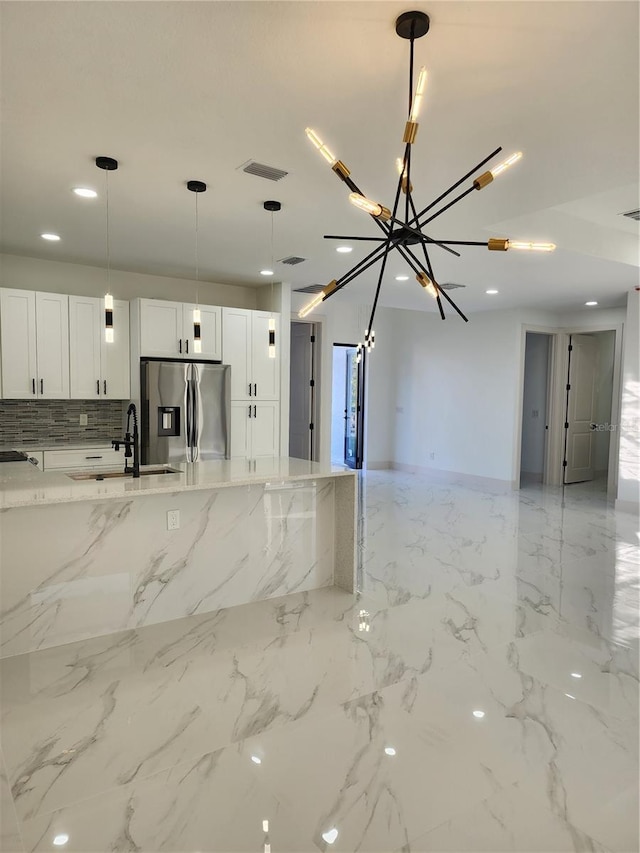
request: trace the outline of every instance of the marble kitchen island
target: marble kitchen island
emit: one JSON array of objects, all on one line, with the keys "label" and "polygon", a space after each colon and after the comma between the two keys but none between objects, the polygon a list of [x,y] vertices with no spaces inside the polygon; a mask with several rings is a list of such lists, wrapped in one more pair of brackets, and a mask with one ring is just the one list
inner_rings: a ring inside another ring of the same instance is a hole
[{"label": "marble kitchen island", "polygon": [[[333,585],[354,592],[355,566],[357,483],[355,472],[296,459],[272,459],[215,461],[176,466],[179,472],[132,478],[78,481],[61,472],[42,472],[23,462],[5,464],[0,471],[0,658],[88,638],[288,594]],[[168,530],[168,511],[179,512],[179,529]]]}]

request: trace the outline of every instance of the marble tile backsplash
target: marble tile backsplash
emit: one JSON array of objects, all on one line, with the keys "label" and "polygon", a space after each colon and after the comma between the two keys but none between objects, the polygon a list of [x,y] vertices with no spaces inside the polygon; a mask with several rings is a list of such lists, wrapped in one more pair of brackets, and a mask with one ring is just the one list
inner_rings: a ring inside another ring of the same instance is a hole
[{"label": "marble tile backsplash", "polygon": [[[117,400],[0,400],[0,446],[17,445],[59,444],[63,445],[76,442],[109,440],[121,432],[127,401]],[[80,414],[87,414],[87,426],[80,425]]]}]

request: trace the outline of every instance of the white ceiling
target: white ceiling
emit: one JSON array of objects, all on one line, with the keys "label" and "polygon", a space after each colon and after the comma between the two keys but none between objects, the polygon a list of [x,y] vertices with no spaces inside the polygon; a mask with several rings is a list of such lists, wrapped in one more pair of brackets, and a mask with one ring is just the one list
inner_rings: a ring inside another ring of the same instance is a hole
[{"label": "white ceiling", "polygon": [[[110,176],[112,265],[120,269],[193,278],[193,195],[184,188],[188,179],[206,180],[210,190],[200,198],[200,276],[214,281],[256,286],[267,283],[257,272],[269,262],[270,216],[261,209],[264,199],[279,199],[284,207],[275,219],[276,258],[294,254],[309,259],[295,268],[277,266],[277,276],[297,287],[335,279],[371,247],[356,243],[352,255],[339,255],[323,233],[375,235],[373,223],[347,202],[345,188],[307,141],[303,128],[311,124],[349,167],[367,194],[389,204],[395,183],[394,158],[401,153],[407,96],[408,43],[395,36],[394,19],[411,5],[391,2],[45,2],[2,2],[2,250],[13,253],[96,265],[104,264],[104,175],[92,164],[96,154],[117,157],[121,168]],[[434,223],[434,238],[485,239],[492,235],[557,242],[557,253],[537,257],[467,248],[460,260],[434,249],[436,278],[468,285],[456,294],[463,310],[519,306],[568,308],[596,298],[601,305],[615,305],[638,280],[638,225],[617,215],[638,206],[638,3],[630,2],[447,2],[418,3],[431,17],[431,32],[416,44],[416,63],[429,66],[429,86],[411,169],[416,201],[422,207],[497,146],[525,152],[524,160],[482,192],[474,194]],[[397,284],[393,275],[404,271],[400,258],[392,260],[380,304],[432,310],[414,279]],[[249,158],[287,170],[288,176],[277,184],[237,171]],[[372,270],[344,290],[341,298],[371,301],[376,274]],[[97,188],[102,196],[94,201],[79,200],[70,190],[78,184]],[[38,235],[45,230],[61,234],[60,244],[46,244]],[[483,292],[491,285],[501,291],[493,300]]]}]

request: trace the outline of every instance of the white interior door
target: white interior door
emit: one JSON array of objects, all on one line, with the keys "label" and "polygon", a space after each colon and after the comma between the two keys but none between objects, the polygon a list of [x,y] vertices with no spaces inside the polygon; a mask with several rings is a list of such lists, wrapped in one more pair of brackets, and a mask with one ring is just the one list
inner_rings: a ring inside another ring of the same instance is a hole
[{"label": "white interior door", "polygon": [[594,475],[594,433],[591,427],[595,417],[597,364],[597,355],[598,351],[596,339],[588,335],[571,335],[570,340],[569,384],[567,411],[567,433],[565,457],[566,461],[564,482],[567,484],[592,480]]},{"label": "white interior door", "polygon": [[311,407],[312,346],[310,340],[313,329],[313,324],[292,322],[291,327],[290,375],[290,410],[289,455],[296,458],[311,459],[311,435],[310,426],[312,414]]}]

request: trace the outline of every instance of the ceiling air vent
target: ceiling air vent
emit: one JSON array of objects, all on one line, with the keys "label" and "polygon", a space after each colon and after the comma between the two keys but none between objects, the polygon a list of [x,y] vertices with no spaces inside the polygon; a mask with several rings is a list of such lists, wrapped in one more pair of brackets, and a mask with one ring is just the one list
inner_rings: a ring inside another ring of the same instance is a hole
[{"label": "ceiling air vent", "polygon": [[446,283],[438,285],[444,290],[453,290],[466,287],[466,285],[454,283]]},{"label": "ceiling air vent", "polygon": [[289,265],[296,265],[302,263],[307,259],[301,257],[295,256],[291,256],[280,259],[278,262]]},{"label": "ceiling air vent", "polygon": [[620,214],[625,217],[632,219],[636,221],[640,221],[640,209],[637,209]]},{"label": "ceiling air vent", "polygon": [[315,285],[311,285],[301,288],[296,288],[294,292],[309,294],[314,294],[319,292],[323,290],[323,286],[318,284],[313,284]]},{"label": "ceiling air vent", "polygon": [[250,160],[238,167],[241,170],[246,173],[254,175],[273,181],[278,181],[287,176],[288,172],[277,168]]}]

